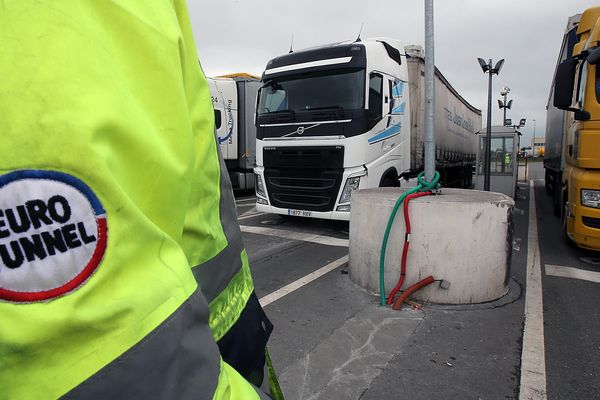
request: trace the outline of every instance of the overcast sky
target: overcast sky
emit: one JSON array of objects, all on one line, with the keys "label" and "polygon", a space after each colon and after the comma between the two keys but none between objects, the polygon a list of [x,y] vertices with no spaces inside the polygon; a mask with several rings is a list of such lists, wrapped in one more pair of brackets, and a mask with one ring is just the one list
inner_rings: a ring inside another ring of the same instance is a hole
[{"label": "overcast sky", "polygon": [[[486,123],[488,77],[481,70],[476,57],[497,60],[504,57],[505,63],[499,75],[493,78],[492,125],[502,124],[502,113],[497,104],[500,89],[505,85],[512,89],[508,98],[514,100],[507,117],[517,121],[521,118],[528,118],[521,145],[529,145],[534,132],[535,118],[535,136],[544,136],[546,115],[545,110],[551,81],[568,17],[599,3],[589,0],[434,0],[435,40],[435,64],[461,95],[482,112],[484,127]],[[236,72],[247,72],[260,75],[269,59],[287,53],[293,33],[295,50],[340,41],[355,39],[363,22],[362,38],[386,36],[399,39],[405,44],[424,45],[424,0],[304,0],[300,1],[278,0],[187,0],[201,63],[207,76]]]}]

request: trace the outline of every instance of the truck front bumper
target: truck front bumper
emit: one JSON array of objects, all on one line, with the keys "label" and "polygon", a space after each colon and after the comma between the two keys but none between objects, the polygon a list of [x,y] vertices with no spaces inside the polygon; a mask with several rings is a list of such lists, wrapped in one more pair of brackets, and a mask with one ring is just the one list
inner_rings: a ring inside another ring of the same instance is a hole
[{"label": "truck front bumper", "polygon": [[600,251],[600,227],[596,227],[600,225],[600,210],[593,209],[579,205],[570,209],[575,213],[570,219],[568,229],[570,238],[580,247],[596,251]]},{"label": "truck front bumper", "polygon": [[581,194],[582,189],[595,190],[600,190],[600,171],[575,169],[570,172],[571,179],[570,184],[576,191],[570,193],[575,202],[569,204],[569,217],[567,223],[567,230],[570,238],[580,247],[597,251],[600,251],[600,208],[589,207],[582,205]]},{"label": "truck front bumper", "polygon": [[256,206],[257,211],[261,212],[278,214],[281,215],[298,216],[310,218],[324,219],[335,220],[342,220],[349,221],[350,217],[350,212],[340,212],[338,211],[322,212],[299,210],[287,209],[274,207],[270,205],[265,205],[257,203]]},{"label": "truck front bumper", "polygon": [[[256,190],[257,199],[256,208],[258,212],[272,213],[282,215],[297,216],[311,218],[334,220],[341,220],[350,221],[350,201],[345,201],[340,204],[340,193],[343,193],[347,180],[354,177],[362,177],[366,175],[366,171],[364,167],[360,166],[352,168],[346,168],[343,173],[339,192],[335,194],[336,200],[333,205],[333,211],[317,211],[286,208],[273,206],[271,202],[264,174],[264,167],[255,167],[254,172],[257,178],[258,186]],[[364,185],[364,179],[361,179],[360,185]]]},{"label": "truck front bumper", "polygon": [[575,233],[570,234],[571,239],[575,242],[577,246],[587,249],[596,251],[600,251],[600,237],[592,237],[592,236]]}]

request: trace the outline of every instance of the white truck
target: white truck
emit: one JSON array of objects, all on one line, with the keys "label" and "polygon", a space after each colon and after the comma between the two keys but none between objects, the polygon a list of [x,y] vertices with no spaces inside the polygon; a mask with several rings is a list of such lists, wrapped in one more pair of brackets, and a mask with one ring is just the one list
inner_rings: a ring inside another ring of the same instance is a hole
[{"label": "white truck", "polygon": [[244,73],[239,73],[208,78],[215,115],[215,126],[219,145],[234,189],[243,190],[254,188],[254,170],[256,158],[255,148],[256,140],[256,130],[254,121],[257,93],[261,85],[259,77]]},{"label": "white truck", "polygon": [[[329,219],[349,220],[352,190],[399,185],[402,180],[415,177],[424,168],[424,51],[418,46],[404,46],[396,39],[378,38],[361,41],[338,43],[286,54],[269,61],[262,76],[262,86],[258,95],[256,119],[257,135],[257,165],[254,170],[256,177],[257,210],[271,213]],[[435,79],[435,116],[436,168],[441,174],[443,186],[472,187],[472,173],[476,158],[477,134],[481,127],[481,112],[461,97],[436,68]]]}]

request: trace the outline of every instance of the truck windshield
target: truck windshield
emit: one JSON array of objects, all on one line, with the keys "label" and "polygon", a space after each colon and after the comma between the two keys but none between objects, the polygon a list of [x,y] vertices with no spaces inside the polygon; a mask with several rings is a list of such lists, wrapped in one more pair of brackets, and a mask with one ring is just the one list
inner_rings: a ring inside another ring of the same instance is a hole
[{"label": "truck windshield", "polygon": [[279,77],[267,80],[259,94],[258,111],[259,115],[282,112],[306,112],[312,110],[355,110],[364,108],[364,69],[347,71],[323,71],[316,73]]}]

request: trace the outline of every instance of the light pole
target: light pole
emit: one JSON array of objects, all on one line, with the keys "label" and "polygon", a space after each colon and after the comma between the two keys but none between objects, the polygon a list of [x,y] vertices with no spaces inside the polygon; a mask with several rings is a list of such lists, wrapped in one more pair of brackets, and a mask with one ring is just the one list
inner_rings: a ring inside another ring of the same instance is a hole
[{"label": "light pole", "polygon": [[507,127],[506,116],[507,109],[511,109],[513,101],[511,98],[511,100],[507,102],[507,96],[511,89],[505,86],[500,92],[500,95],[504,97],[504,101],[500,100],[498,100],[498,104],[500,109],[503,109],[503,125]]},{"label": "light pole", "polygon": [[492,74],[498,74],[504,62],[504,59],[499,60],[493,68],[492,59],[487,62],[481,58],[477,59],[484,73],[489,73],[488,101],[487,120],[487,131],[485,155],[484,188],[485,191],[490,191],[490,164],[491,142],[491,113],[492,109],[491,105],[492,99]]},{"label": "light pole", "polygon": [[535,152],[536,134],[536,121],[537,120],[533,119],[533,136],[531,145],[532,149],[531,151],[533,156],[535,156]]},{"label": "light pole", "polygon": [[433,181],[435,169],[435,137],[434,133],[435,129],[434,108],[435,97],[434,84],[434,11],[433,0],[425,0],[425,90],[425,112],[424,125],[425,129],[424,142],[424,167],[425,179],[428,183]]}]

